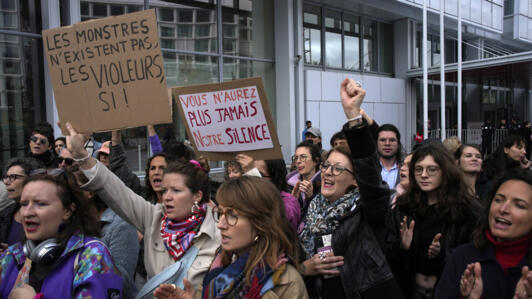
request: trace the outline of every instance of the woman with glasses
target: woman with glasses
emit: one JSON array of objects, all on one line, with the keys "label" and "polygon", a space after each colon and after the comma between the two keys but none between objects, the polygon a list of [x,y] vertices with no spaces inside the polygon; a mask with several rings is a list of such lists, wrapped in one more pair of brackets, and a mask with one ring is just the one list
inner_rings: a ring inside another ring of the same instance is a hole
[{"label": "woman with glasses", "polygon": [[209,186],[207,173],[199,167],[197,161],[185,162],[171,162],[164,170],[162,177],[162,202],[155,204],[148,202],[125,186],[123,182],[106,167],[90,156],[83,147],[82,136],[76,132],[68,122],[67,127],[70,131],[70,135],[67,139],[67,145],[75,159],[79,161],[79,166],[89,181],[82,188],[95,193],[117,214],[143,234],[144,254],[144,262],[149,279],[177,261],[181,260],[190,249],[193,261],[188,269],[186,277],[190,280],[194,287],[199,286],[213,258],[220,239],[210,208],[207,204],[209,200]]},{"label": "woman with glasses", "polygon": [[95,238],[99,233],[99,223],[91,212],[91,206],[77,186],[72,174],[59,170],[55,175],[45,174],[33,175],[25,180],[20,200],[20,211],[24,232],[24,242],[20,242],[8,247],[0,257],[0,298],[120,298],[122,294],[122,280],[115,267],[108,249],[101,241]]},{"label": "woman with glasses", "polygon": [[292,165],[297,168],[286,176],[289,187],[292,188],[292,195],[298,199],[301,209],[301,217],[304,218],[310,201],[313,197],[320,193],[321,184],[319,166],[321,162],[321,151],[319,147],[307,141],[304,141],[299,144],[296,149],[295,154],[292,158]]},{"label": "woman with glasses", "polygon": [[58,164],[53,153],[54,149],[54,135],[53,128],[48,122],[43,122],[36,125],[29,140],[29,151],[26,156],[34,158],[44,167],[50,169],[57,168]]},{"label": "woman with glasses", "polygon": [[32,158],[14,158],[7,162],[6,172],[2,179],[6,187],[8,197],[7,201],[1,203],[2,207],[0,211],[0,253],[9,245],[12,245],[22,240],[23,233],[22,224],[22,218],[19,211],[20,205],[20,198],[22,191],[24,181],[34,169],[38,168],[38,162]]},{"label": "woman with glasses", "polygon": [[295,233],[290,227],[286,218],[283,204],[279,197],[276,187],[271,183],[256,177],[245,176],[225,182],[219,189],[216,196],[220,206],[213,208],[213,214],[221,235],[221,246],[204,279],[201,287],[193,286],[185,280],[184,291],[171,285],[162,285],[153,293],[158,299],[179,298],[308,298],[304,283],[296,269],[297,255],[297,242]]},{"label": "woman with glasses", "polygon": [[457,248],[447,262],[436,289],[435,298],[466,298],[470,299],[511,298],[524,299],[532,297],[532,273],[530,269],[532,265],[531,257],[532,247],[532,176],[529,170],[514,169],[504,174],[494,182],[494,188],[490,192],[488,204],[482,214],[481,221],[473,233],[472,242],[461,246]]},{"label": "woman with glasses", "polygon": [[413,153],[409,169],[409,183],[408,188],[404,194],[398,197],[395,208],[391,211],[387,237],[386,252],[388,260],[405,296],[409,298],[432,298],[435,284],[442,271],[446,259],[454,248],[468,241],[475,224],[474,210],[471,206],[474,199],[462,179],[462,175],[450,153],[440,144],[430,143],[417,148]]},{"label": "woman with glasses", "polygon": [[348,121],[343,128],[349,147],[337,146],[329,152],[326,160],[321,166],[321,192],[310,202],[303,229],[299,236],[299,240],[304,252],[301,272],[304,276],[309,294],[313,298],[397,298],[398,288],[381,248],[386,216],[389,206],[390,192],[386,184],[382,183],[375,143],[366,121],[361,118],[360,109],[365,92],[360,85],[349,79],[342,81],[341,90],[342,104]]}]

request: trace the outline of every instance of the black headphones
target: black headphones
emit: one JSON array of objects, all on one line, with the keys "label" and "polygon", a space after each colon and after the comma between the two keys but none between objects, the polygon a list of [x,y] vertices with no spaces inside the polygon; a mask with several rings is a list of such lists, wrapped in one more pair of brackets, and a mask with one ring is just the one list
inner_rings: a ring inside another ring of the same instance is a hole
[{"label": "black headphones", "polygon": [[57,243],[56,238],[50,238],[40,243],[39,245],[35,246],[34,242],[30,240],[26,241],[23,248],[24,254],[34,262],[44,264],[48,264],[54,261],[58,258],[61,253],[61,244]]}]

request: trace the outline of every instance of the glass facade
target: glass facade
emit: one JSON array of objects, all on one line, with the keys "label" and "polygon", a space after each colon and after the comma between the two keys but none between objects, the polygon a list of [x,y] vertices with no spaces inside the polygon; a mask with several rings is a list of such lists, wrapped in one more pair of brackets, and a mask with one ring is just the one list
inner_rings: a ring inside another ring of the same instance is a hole
[{"label": "glass facade", "polygon": [[304,51],[304,64],[327,68],[393,74],[393,28],[391,24],[371,20],[362,16],[358,16],[336,10],[305,3],[303,9]]},{"label": "glass facade", "polygon": [[39,35],[41,31],[40,4],[30,0],[19,1],[15,0],[2,0],[0,4],[0,29],[9,31],[9,34],[0,34],[0,165],[4,165],[11,157],[24,156],[27,149],[26,144],[36,123],[45,120],[44,84],[42,50],[42,40]]}]

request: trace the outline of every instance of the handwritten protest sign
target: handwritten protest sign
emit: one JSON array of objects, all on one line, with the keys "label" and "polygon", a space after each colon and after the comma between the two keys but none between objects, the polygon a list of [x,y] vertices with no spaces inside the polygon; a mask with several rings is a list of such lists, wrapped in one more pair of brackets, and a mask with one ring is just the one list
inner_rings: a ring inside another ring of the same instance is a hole
[{"label": "handwritten protest sign", "polygon": [[[61,123],[71,122],[76,129],[82,133],[104,131],[150,124],[167,123],[172,121],[171,103],[168,98],[162,55],[159,43],[155,9],[129,14],[88,21],[64,27],[42,31],[44,47],[52,82],[58,112]],[[63,127],[63,134],[67,132]]]},{"label": "handwritten protest sign", "polygon": [[282,155],[274,123],[272,119],[261,78],[253,78],[227,82],[176,88],[172,88],[174,99],[177,103],[182,117],[185,121],[188,135],[197,150],[212,160],[227,160],[234,159],[235,153],[242,152],[258,159],[281,159]]}]

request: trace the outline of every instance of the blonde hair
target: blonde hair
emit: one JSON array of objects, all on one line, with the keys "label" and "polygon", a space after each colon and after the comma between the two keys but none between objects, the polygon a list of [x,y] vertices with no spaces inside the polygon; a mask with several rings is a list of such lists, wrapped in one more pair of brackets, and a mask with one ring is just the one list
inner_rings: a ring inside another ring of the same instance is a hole
[{"label": "blonde hair", "polygon": [[[251,247],[245,269],[246,282],[250,283],[252,271],[257,265],[265,263],[274,270],[280,256],[284,254],[296,264],[298,260],[297,253],[297,238],[286,217],[284,203],[281,198],[278,189],[270,182],[264,179],[250,176],[243,176],[243,177],[227,181],[218,189],[216,196],[218,202],[222,205],[236,210],[240,216],[244,216],[248,219],[258,236]],[[231,263],[231,253],[222,250],[222,264],[225,266]]]},{"label": "blonde hair", "polygon": [[462,144],[460,140],[457,136],[452,136],[445,139],[442,144],[451,155],[454,156],[456,152],[460,147]]}]

